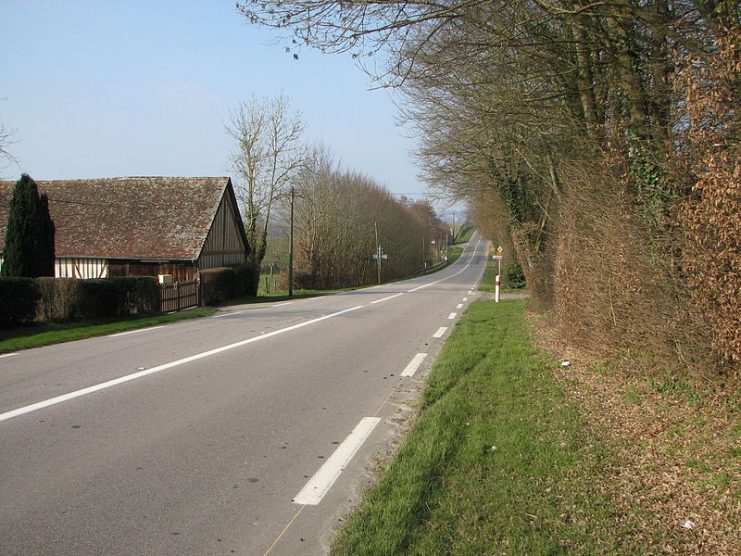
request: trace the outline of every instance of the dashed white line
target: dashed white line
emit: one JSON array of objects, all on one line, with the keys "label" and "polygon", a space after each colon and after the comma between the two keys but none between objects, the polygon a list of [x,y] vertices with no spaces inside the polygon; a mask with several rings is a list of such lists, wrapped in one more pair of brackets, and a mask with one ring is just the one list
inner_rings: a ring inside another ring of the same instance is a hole
[{"label": "dashed white line", "polygon": [[258,336],[253,337],[177,360],[101,383],[13,410],[0,414],[0,422],[28,413],[70,400],[156,373],[230,350],[271,337],[307,326],[362,308],[362,304],[354,307],[333,313]]},{"label": "dashed white line", "polygon": [[271,306],[274,307],[276,307],[275,308],[284,306],[289,305],[293,303],[293,301],[289,301],[287,302],[279,303]]},{"label": "dashed white line", "polygon": [[404,294],[406,292],[401,292],[396,294],[380,299],[371,302],[371,304],[375,304],[398,297]]},{"label": "dashed white line", "polygon": [[381,419],[377,417],[364,417],[355,428],[296,496],[293,500],[294,503],[304,505],[318,505],[329,490],[339,477],[341,473],[370,435]]},{"label": "dashed white line", "polygon": [[463,308],[463,303],[461,303],[455,306],[457,307],[455,308],[459,309]]},{"label": "dashed white line", "polygon": [[220,318],[227,317],[239,314],[246,312],[246,310],[240,310],[242,311],[227,312],[217,315],[212,316],[211,318],[215,319]]},{"label": "dashed white line", "polygon": [[452,312],[448,317],[449,320],[452,320],[456,318],[457,314],[456,312]]},{"label": "dashed white line", "polygon": [[433,334],[433,338],[441,338],[445,333],[447,331],[448,327],[441,327]]},{"label": "dashed white line", "polygon": [[151,327],[134,330],[125,332],[118,333],[109,335],[109,337],[116,337],[134,334],[142,332],[145,332],[153,330],[160,328],[162,328],[166,325],[159,325],[157,326]]},{"label": "dashed white line", "polygon": [[416,372],[423,361],[426,357],[428,353],[417,353],[412,359],[402,372],[400,376],[405,377],[412,377]]},{"label": "dashed white line", "polygon": [[465,302],[469,299],[466,297],[465,297],[461,300],[464,302]]}]

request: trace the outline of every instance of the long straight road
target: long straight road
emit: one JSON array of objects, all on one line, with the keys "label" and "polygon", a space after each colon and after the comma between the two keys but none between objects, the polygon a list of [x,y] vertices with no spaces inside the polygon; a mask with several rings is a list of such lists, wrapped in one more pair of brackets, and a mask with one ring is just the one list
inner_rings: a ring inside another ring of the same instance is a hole
[{"label": "long straight road", "polygon": [[374,458],[388,449],[408,391],[418,384],[465,305],[473,299],[485,264],[486,242],[475,236],[454,266],[421,278],[346,293],[283,303],[232,308],[213,317],[20,352],[0,357],[0,554],[159,554],[317,554],[325,552],[334,529],[358,497]]}]

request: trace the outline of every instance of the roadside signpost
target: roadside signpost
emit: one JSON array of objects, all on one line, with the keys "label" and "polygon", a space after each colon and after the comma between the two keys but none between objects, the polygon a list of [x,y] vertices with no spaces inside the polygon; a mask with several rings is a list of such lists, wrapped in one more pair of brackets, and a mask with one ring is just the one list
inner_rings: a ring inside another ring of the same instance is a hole
[{"label": "roadside signpost", "polygon": [[377,260],[377,275],[378,283],[381,284],[382,276],[382,261],[388,259],[388,255],[382,251],[383,249],[378,239],[378,229],[377,224],[378,223],[374,222],[375,237],[376,243],[376,253],[372,256],[373,260]]},{"label": "roadside signpost", "polygon": [[498,261],[498,270],[497,274],[495,278],[495,302],[499,303],[500,299],[500,295],[501,279],[500,280],[501,272],[501,267],[502,261],[504,257],[504,250],[502,246],[498,246],[496,253],[498,254],[492,256],[492,259]]}]

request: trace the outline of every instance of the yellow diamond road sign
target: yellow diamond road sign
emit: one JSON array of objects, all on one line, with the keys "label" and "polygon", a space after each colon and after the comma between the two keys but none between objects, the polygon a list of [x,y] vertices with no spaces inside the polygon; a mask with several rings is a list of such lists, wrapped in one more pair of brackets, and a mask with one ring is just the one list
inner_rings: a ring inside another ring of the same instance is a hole
[{"label": "yellow diamond road sign", "polygon": [[497,249],[497,253],[498,255],[502,255],[503,251],[503,247],[501,246],[500,245]]}]

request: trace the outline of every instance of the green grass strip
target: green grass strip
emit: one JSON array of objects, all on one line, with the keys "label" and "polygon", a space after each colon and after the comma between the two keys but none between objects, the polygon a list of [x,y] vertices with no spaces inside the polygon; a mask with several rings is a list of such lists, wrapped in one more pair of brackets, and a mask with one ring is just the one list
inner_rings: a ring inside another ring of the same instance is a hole
[{"label": "green grass strip", "polygon": [[216,310],[208,308],[201,308],[165,315],[159,315],[139,318],[66,323],[57,324],[53,323],[6,329],[0,329],[0,353],[5,353],[104,335],[196,318],[200,318],[214,314]]},{"label": "green grass strip", "polygon": [[458,234],[454,241],[455,244],[465,243],[469,241],[475,231],[474,227],[470,225],[458,230]]},{"label": "green grass strip", "polygon": [[478,287],[479,291],[490,292],[492,293],[495,292],[496,278],[498,267],[496,261],[488,260],[485,269],[484,273]]},{"label": "green grass strip", "polygon": [[555,364],[533,348],[522,320],[523,301],[498,303],[483,301],[472,304],[455,329],[431,373],[423,397],[420,417],[390,466],[335,541],[333,555],[379,555],[576,554],[620,554],[619,533],[606,496],[600,495],[597,486],[603,477],[604,454],[584,437],[577,412],[567,403],[561,386],[551,377]]}]

